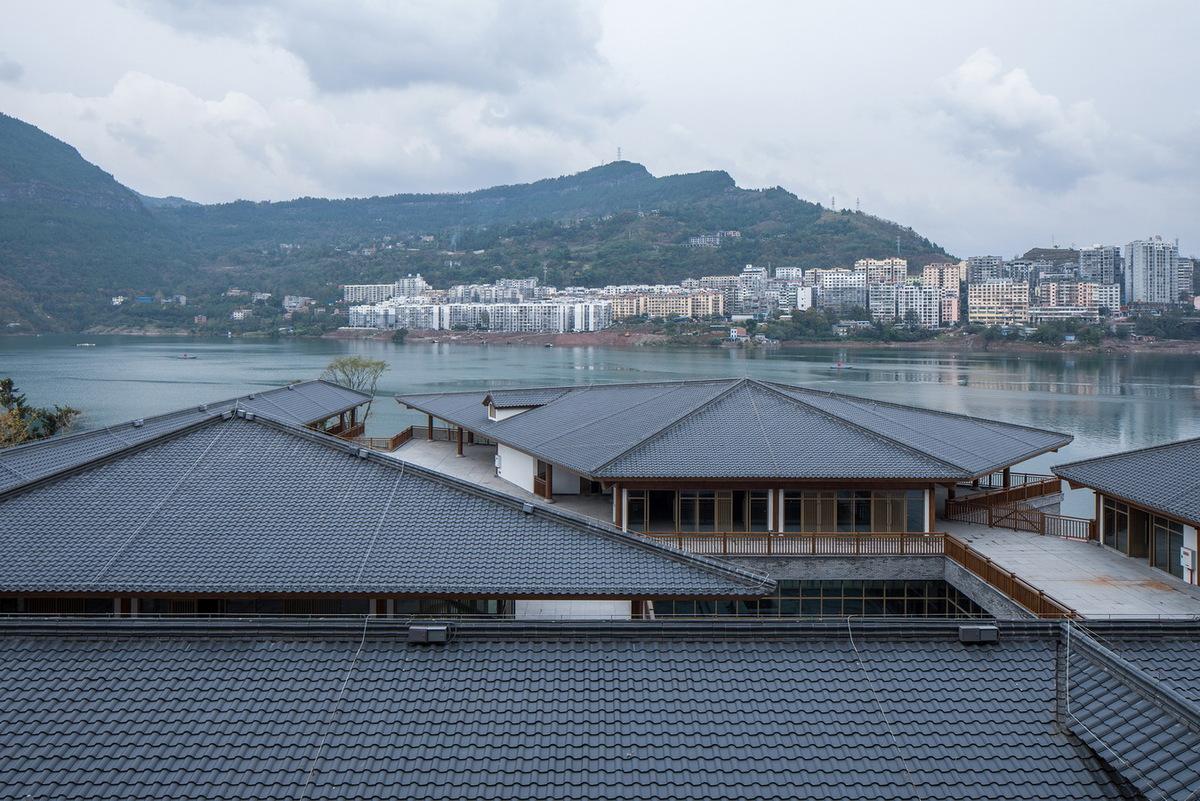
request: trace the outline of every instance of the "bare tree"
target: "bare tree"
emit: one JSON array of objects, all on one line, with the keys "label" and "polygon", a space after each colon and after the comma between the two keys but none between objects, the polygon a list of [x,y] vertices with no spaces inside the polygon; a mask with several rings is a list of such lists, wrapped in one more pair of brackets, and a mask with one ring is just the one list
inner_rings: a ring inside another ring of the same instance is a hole
[{"label": "bare tree", "polygon": [[[384,361],[357,356],[344,356],[333,360],[326,367],[321,376],[322,379],[374,396],[379,379],[388,368],[388,364]],[[369,415],[371,403],[368,403],[364,418]]]}]

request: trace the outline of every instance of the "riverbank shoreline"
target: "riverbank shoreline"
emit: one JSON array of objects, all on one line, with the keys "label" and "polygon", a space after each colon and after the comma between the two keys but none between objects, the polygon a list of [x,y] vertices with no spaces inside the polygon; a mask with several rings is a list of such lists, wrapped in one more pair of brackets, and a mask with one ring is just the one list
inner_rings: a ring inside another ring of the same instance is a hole
[{"label": "riverbank shoreline", "polygon": [[[1106,339],[1095,345],[1074,342],[1049,345],[1025,341],[992,340],[988,342],[978,335],[954,335],[910,342],[889,342],[855,339],[833,340],[784,340],[776,347],[748,346],[756,350],[828,350],[832,351],[907,350],[936,352],[1040,354],[1046,353],[1095,354],[1142,354],[1200,356],[1200,341]],[[461,331],[410,331],[405,343],[562,347],[659,348],[663,349],[716,350],[709,338],[670,335],[627,329],[608,329],[603,331],[556,334]],[[181,329],[112,328],[96,326],[80,332],[77,336],[193,337],[203,339],[225,339],[220,334],[201,334]],[[393,339],[393,331],[342,328],[317,336],[286,336],[290,339],[327,339],[389,342]],[[271,339],[277,335],[267,332],[234,333],[234,338]],[[29,333],[8,333],[4,336],[31,337],[38,335]]]}]

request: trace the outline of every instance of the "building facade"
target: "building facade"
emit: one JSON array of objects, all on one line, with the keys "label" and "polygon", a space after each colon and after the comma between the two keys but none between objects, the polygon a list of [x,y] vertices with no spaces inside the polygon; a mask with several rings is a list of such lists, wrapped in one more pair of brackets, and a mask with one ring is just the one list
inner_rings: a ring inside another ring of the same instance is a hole
[{"label": "building facade", "polygon": [[1160,235],[1148,239],[1131,242],[1126,247],[1126,297],[1130,303],[1171,304],[1179,301],[1179,282],[1178,249],[1176,244],[1164,241]]},{"label": "building facade", "polygon": [[1028,283],[1002,279],[968,284],[968,316],[970,323],[984,326],[1013,325],[1023,324],[1029,321],[1030,288]]}]

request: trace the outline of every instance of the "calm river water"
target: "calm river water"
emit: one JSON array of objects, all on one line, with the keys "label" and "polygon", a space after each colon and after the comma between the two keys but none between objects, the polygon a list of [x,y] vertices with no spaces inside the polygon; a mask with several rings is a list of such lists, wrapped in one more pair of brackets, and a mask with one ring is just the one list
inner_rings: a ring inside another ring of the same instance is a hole
[{"label": "calm river water", "polygon": [[[840,352],[822,349],[746,354],[740,351],[578,348],[547,348],[524,346],[411,345],[323,340],[194,339],[174,337],[43,336],[39,337],[0,337],[0,376],[11,376],[35,404],[69,404],[85,411],[82,427],[99,426],[318,376],[326,363],[341,354],[356,353],[386,360],[391,365],[384,377],[368,425],[370,435],[389,435],[420,417],[402,412],[389,396],[403,392],[449,391],[490,387],[550,385],[749,376],[1025,424],[1074,434],[1075,441],[1062,451],[1034,459],[1022,468],[1038,471],[1056,463],[1200,434],[1200,357],[1140,354],[991,354],[888,350]],[[1073,492],[1063,511],[1091,516],[1089,496]],[[854,367],[844,370],[829,369],[839,357]],[[177,359],[184,351],[198,356],[194,361]],[[75,348],[80,341],[95,342],[95,348]]]}]

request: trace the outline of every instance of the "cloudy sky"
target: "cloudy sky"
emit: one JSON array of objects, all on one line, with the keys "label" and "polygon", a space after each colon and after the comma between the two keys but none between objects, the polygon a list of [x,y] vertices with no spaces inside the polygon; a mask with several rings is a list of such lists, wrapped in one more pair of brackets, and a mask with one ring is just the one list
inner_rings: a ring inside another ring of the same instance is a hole
[{"label": "cloudy sky", "polygon": [[1185,252],[1200,252],[1200,2],[1060,2],[942,2],[521,2],[258,0],[5,1],[0,36],[0,109],[55,134],[139,192],[205,201],[455,191],[576,172],[623,155],[659,174],[725,168],[745,187],[780,185],[807,199],[865,210],[912,226],[959,255],[1018,252],[1034,244],[1120,242],[1154,233],[1180,238]]}]

